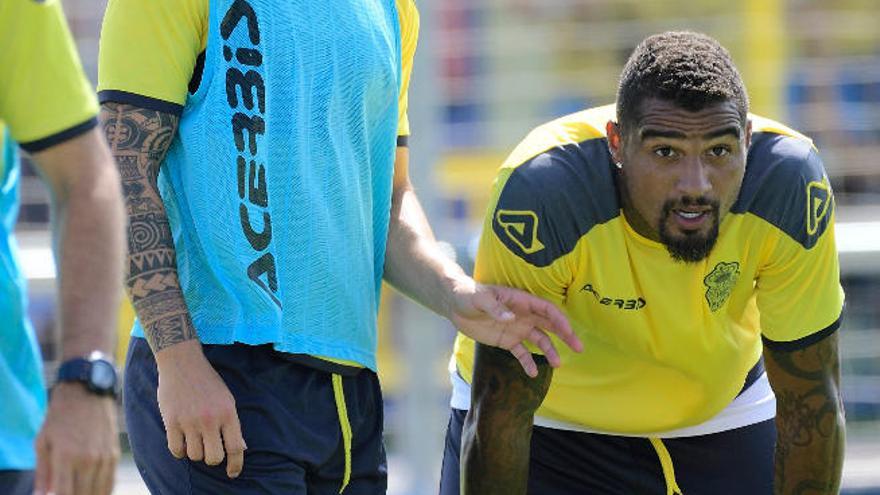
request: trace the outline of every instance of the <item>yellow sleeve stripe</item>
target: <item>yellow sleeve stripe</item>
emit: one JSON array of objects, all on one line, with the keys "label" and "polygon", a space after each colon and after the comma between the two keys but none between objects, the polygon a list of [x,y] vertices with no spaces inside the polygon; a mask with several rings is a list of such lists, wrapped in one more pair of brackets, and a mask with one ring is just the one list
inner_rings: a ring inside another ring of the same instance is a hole
[{"label": "yellow sleeve stripe", "polygon": [[616,113],[615,104],[606,105],[568,115],[542,125],[533,130],[514,150],[503,164],[501,168],[515,168],[540,154],[558,146],[582,142],[591,139],[605,138],[605,129],[607,122],[616,119]]},{"label": "yellow sleeve stripe", "polygon": [[784,135],[802,140],[810,143],[813,148],[817,149],[812,139],[780,123],[768,118],[749,113],[748,116],[752,123],[752,132],[766,132]]},{"label": "yellow sleeve stripe", "polygon": [[20,142],[19,145],[24,149],[30,153],[35,153],[41,151],[79,136],[91,130],[97,126],[98,122],[96,117],[92,117],[85,121],[41,139],[27,142]]},{"label": "yellow sleeve stripe", "polygon": [[112,102],[117,103],[130,104],[134,106],[150,110],[153,110],[177,116],[181,115],[184,107],[180,104],[160,99],[120,90],[103,90],[98,92],[98,99],[101,104]]},{"label": "yellow sleeve stripe", "polygon": [[398,13],[401,38],[401,84],[398,102],[398,136],[410,136],[410,126],[408,118],[408,91],[412,72],[413,60],[417,45],[420,22],[418,10],[413,0],[397,0],[396,4]]}]

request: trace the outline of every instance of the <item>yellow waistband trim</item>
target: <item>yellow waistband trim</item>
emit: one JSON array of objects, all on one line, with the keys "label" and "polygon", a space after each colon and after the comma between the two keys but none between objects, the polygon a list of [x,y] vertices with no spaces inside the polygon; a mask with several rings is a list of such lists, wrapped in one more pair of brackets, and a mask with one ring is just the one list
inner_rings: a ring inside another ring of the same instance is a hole
[{"label": "yellow waistband trim", "polygon": [[313,355],[315,358],[332,363],[338,364],[355,368],[363,369],[364,367],[363,365],[357,362],[343,359],[340,359],[323,356],[317,355]]},{"label": "yellow waistband trim", "polygon": [[345,468],[342,485],[339,491],[340,495],[347,486],[350,480],[352,467],[352,455],[351,450],[353,433],[348,416],[343,387],[342,376],[337,374],[332,374],[332,381],[335,400],[342,434],[345,460]]},{"label": "yellow waistband trim", "polygon": [[677,484],[675,477],[674,469],[672,459],[667,449],[660,438],[650,438],[649,439],[657,454],[661,464],[662,470],[666,484],[667,492],[666,490],[667,495],[684,495],[681,489]]}]

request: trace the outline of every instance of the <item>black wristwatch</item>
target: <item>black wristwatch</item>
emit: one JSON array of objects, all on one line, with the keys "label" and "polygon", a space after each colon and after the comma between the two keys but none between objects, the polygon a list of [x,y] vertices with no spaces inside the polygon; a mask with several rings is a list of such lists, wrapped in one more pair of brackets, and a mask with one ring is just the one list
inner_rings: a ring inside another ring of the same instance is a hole
[{"label": "black wristwatch", "polygon": [[73,358],[62,363],[58,369],[57,382],[79,382],[84,383],[88,390],[98,395],[115,397],[117,390],[117,372],[112,362],[101,352],[95,351],[87,358]]}]

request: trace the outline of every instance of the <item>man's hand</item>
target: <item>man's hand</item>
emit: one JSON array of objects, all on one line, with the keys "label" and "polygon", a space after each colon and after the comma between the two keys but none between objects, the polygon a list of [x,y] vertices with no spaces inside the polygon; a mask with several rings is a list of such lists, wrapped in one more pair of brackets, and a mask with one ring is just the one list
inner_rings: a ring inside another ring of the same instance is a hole
[{"label": "man's hand", "polygon": [[538,376],[538,368],[524,342],[530,342],[540,348],[553,368],[561,364],[559,355],[548,334],[553,333],[576,352],[581,352],[583,347],[563,313],[551,303],[520,290],[505,287],[476,284],[473,280],[467,278],[467,282],[456,285],[449,319],[461,332],[479,342],[507,350],[515,357],[529,376],[534,377]]},{"label": "man's hand", "polygon": [[90,392],[81,383],[60,383],[53,390],[45,422],[36,441],[37,465],[35,480],[35,494],[53,493],[57,495],[109,495],[112,490],[116,465],[120,454],[119,450],[116,417],[116,404],[112,398],[98,396]]},{"label": "man's hand", "polygon": [[161,414],[165,425],[169,450],[177,458],[187,457],[193,461],[202,461],[211,466],[219,465],[226,457],[227,475],[232,479],[242,473],[245,445],[233,397],[226,385],[204,356],[198,341],[190,340],[167,347],[155,354],[159,370],[158,401]]}]

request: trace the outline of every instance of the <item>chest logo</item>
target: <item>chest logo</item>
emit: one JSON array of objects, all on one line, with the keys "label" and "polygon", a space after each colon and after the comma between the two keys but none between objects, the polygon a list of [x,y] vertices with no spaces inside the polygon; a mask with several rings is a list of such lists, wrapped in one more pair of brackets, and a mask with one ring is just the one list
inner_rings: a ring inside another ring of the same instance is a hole
[{"label": "chest logo", "polygon": [[831,203],[832,195],[830,187],[827,182],[826,178],[821,182],[813,181],[808,184],[806,192],[807,196],[807,234],[812,236],[818,232],[822,221],[829,212]]},{"label": "chest logo", "polygon": [[499,210],[496,214],[496,220],[509,240],[521,249],[524,254],[532,254],[542,250],[545,246],[540,241],[537,234],[538,230],[538,217],[533,211],[523,210]]},{"label": "chest logo", "polygon": [[581,292],[585,292],[591,294],[599,304],[606,306],[614,306],[622,310],[639,310],[645,307],[647,303],[642,297],[630,298],[613,297],[601,294],[591,283],[587,283],[581,288]]},{"label": "chest logo", "polygon": [[714,312],[721,308],[727,300],[740,275],[739,262],[720,262],[714,268],[704,279],[704,284],[707,288],[705,296],[711,310]]}]

